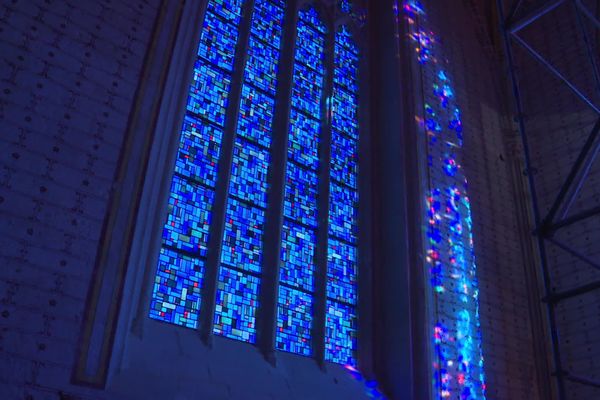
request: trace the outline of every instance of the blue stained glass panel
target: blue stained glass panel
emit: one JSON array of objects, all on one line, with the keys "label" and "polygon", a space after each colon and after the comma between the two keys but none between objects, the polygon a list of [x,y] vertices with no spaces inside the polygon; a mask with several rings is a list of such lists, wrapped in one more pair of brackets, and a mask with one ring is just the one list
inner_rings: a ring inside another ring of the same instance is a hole
[{"label": "blue stained glass panel", "polygon": [[218,18],[211,12],[207,12],[205,17],[203,30],[202,31],[197,55],[203,58],[210,63],[227,70],[231,71],[233,67],[233,63],[238,35],[238,31],[236,26],[225,22]]},{"label": "blue stained glass panel", "polygon": [[246,65],[244,78],[246,82],[249,82],[256,87],[274,96],[275,94],[278,65],[279,51],[271,47],[251,36],[249,41],[248,52],[248,59]]},{"label": "blue stained glass panel", "polygon": [[315,36],[322,38],[323,34],[327,33],[327,29],[325,25],[320,18],[316,9],[312,7],[306,10],[299,10],[299,21],[298,26],[304,25],[304,23],[308,23],[315,31]]},{"label": "blue stained glass panel", "polygon": [[154,281],[154,287],[152,291],[152,299],[150,303],[150,318],[159,320],[195,329],[198,323],[198,312],[200,308],[200,290],[204,273],[204,261],[182,255],[174,251],[162,248],[158,257],[158,265]]},{"label": "blue stained glass panel", "polygon": [[230,198],[227,204],[227,208],[225,218],[225,226],[221,254],[221,262],[242,269],[255,272],[260,272],[262,256],[262,241],[264,218],[264,211],[260,209],[248,206],[234,199]]},{"label": "blue stained glass panel", "polygon": [[343,187],[332,182],[330,185],[329,222],[329,234],[337,237],[343,240],[354,243],[356,241],[357,227],[357,211],[358,193],[354,190]]},{"label": "blue stained glass panel", "polygon": [[226,108],[228,103],[227,99],[230,86],[230,79],[228,75],[214,69],[201,60],[197,60],[194,69],[194,77],[190,89],[187,102],[187,110],[191,112],[199,115],[221,126],[224,124]]},{"label": "blue stained glass panel", "polygon": [[297,225],[287,220],[283,222],[282,231],[281,254],[280,282],[309,291],[313,291],[314,285],[313,270],[314,272],[314,258],[316,239],[314,230]]},{"label": "blue stained glass panel", "polygon": [[312,307],[312,296],[303,292],[283,286],[279,286],[277,317],[276,346],[278,349],[303,355],[310,356],[312,352],[311,345]]},{"label": "blue stained glass panel", "polygon": [[229,189],[229,194],[238,198],[249,201],[261,207],[266,207],[267,197],[267,176],[270,159],[269,152],[257,146],[251,144],[243,139],[237,138],[234,143],[232,166]]},{"label": "blue stained glass panel", "polygon": [[304,111],[316,119],[320,119],[320,108],[323,83],[323,76],[317,73],[299,63],[295,63],[294,70],[294,82],[292,90],[292,106]]},{"label": "blue stained glass panel", "polygon": [[251,32],[256,37],[261,39],[267,43],[278,49],[280,49],[283,18],[284,14],[284,2],[280,0],[273,1],[263,0],[255,0],[255,8],[252,21]]},{"label": "blue stained glass panel", "polygon": [[213,13],[218,15],[225,20],[231,25],[238,26],[244,2],[244,0],[208,0],[207,12]]},{"label": "blue stained glass panel", "polygon": [[308,25],[300,20],[297,27],[296,51],[295,58],[296,62],[308,66],[321,75],[324,75],[324,36],[318,33]]},{"label": "blue stained glass panel", "polygon": [[335,129],[332,130],[331,153],[331,168],[330,170],[331,178],[335,180],[339,183],[345,184],[353,188],[357,188],[357,175],[358,171],[357,154],[358,150],[356,141],[352,139],[348,138],[341,134]]},{"label": "blue stained glass panel", "polygon": [[254,343],[256,339],[256,322],[255,318],[258,305],[258,293],[260,282],[260,278],[227,268],[221,267],[219,273],[217,288],[213,332],[216,334],[243,341]]},{"label": "blue stained glass panel", "polygon": [[220,130],[193,117],[189,116],[185,116],[182,128],[175,168],[175,172],[204,183],[212,188],[216,184],[217,166],[219,159],[222,134]]},{"label": "blue stained glass panel", "polygon": [[352,365],[356,364],[354,353],[356,350],[356,316],[354,308],[334,301],[327,300],[327,309],[325,325],[325,360],[334,362],[339,364]]},{"label": "blue stained glass panel", "polygon": [[269,147],[271,143],[271,131],[273,116],[274,102],[272,98],[265,95],[248,85],[242,86],[242,92],[237,134],[253,141],[265,147]]},{"label": "blue stained glass panel", "polygon": [[174,176],[172,181],[171,192],[168,205],[168,216],[163,231],[163,244],[204,256],[206,255],[209,232],[209,228],[211,221],[211,210],[214,198],[214,192],[202,186],[184,181],[184,179]]},{"label": "blue stained glass panel", "polygon": [[356,96],[350,93],[335,84],[334,87],[332,100],[333,110],[333,121],[332,123],[334,127],[344,132],[355,139],[357,139],[357,103]]},{"label": "blue stained glass panel", "polygon": [[319,156],[318,152],[320,135],[320,123],[312,118],[309,118],[292,108],[290,115],[290,127],[288,149],[288,157],[297,162],[316,171],[319,165]]},{"label": "blue stained glass panel", "polygon": [[297,166],[292,163],[288,163],[287,167],[286,178],[284,204],[284,215],[289,218],[300,223],[311,226],[316,227],[317,223],[317,177],[316,173]]},{"label": "blue stained glass panel", "polygon": [[351,93],[357,93],[358,88],[357,84],[358,74],[358,56],[352,54],[338,44],[335,45],[334,62],[335,67],[334,74],[334,83],[343,87]]},{"label": "blue stained glass panel", "polygon": [[335,42],[341,44],[347,50],[354,55],[358,55],[358,47],[355,42],[349,29],[343,24],[336,34]]},{"label": "blue stained glass panel", "polygon": [[357,304],[357,275],[358,271],[357,258],[357,249],[355,246],[330,238],[328,239],[327,273],[327,295],[329,298],[353,304]]}]

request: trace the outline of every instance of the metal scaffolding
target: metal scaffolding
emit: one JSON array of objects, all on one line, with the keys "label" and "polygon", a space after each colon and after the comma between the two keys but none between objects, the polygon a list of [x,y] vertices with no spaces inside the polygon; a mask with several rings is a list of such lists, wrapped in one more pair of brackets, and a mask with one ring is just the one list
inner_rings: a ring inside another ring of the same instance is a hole
[{"label": "metal scaffolding", "polygon": [[[580,28],[584,44],[593,73],[595,94],[600,94],[600,75],[596,58],[589,34],[584,24],[586,20],[594,26],[594,30],[600,29],[600,21],[581,0],[546,0],[529,12],[522,16],[518,16],[520,10],[523,6],[524,0],[512,0],[506,16],[503,0],[497,0],[497,5],[514,98],[518,126],[523,148],[525,165],[530,193],[530,198],[535,227],[533,233],[539,256],[539,266],[543,282],[544,296],[542,300],[546,307],[553,366],[553,375],[556,380],[556,392],[559,400],[566,400],[566,381],[599,388],[600,382],[581,376],[576,375],[566,369],[561,358],[561,351],[556,318],[556,305],[567,299],[600,289],[600,281],[591,282],[569,290],[554,292],[547,254],[547,244],[551,243],[591,267],[600,270],[600,263],[555,238],[554,234],[561,229],[600,214],[600,206],[595,206],[567,217],[567,215],[581,189],[595,159],[600,151],[600,104],[587,96],[544,57],[518,35],[521,30],[535,23],[543,16],[562,5],[574,7],[577,24]],[[543,215],[540,210],[527,133],[527,125],[523,110],[523,104],[514,61],[513,46],[520,46],[544,68],[561,81],[593,111],[598,118],[587,138],[583,147],[555,198],[547,214]]]}]

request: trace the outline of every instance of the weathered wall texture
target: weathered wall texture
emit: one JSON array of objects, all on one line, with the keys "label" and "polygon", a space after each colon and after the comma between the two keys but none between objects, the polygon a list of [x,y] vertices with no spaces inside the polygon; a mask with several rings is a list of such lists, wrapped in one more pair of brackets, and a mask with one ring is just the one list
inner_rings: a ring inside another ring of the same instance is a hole
[{"label": "weathered wall texture", "polygon": [[122,1],[90,1],[4,0],[0,6],[0,280],[0,391],[2,399],[57,399],[64,393],[87,393],[95,399],[93,392],[69,384],[85,301],[113,179],[144,57],[157,11],[158,0]]}]

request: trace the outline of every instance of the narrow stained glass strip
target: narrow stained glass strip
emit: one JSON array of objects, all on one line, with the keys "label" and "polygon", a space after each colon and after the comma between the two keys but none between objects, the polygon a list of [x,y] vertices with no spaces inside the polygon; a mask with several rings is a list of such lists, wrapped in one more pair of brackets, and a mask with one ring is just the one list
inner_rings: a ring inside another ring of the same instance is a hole
[{"label": "narrow stained glass strip", "polygon": [[288,149],[288,157],[296,162],[316,171],[319,165],[319,156],[318,152],[320,135],[320,126],[319,122],[300,113],[292,108],[290,116],[290,127]]},{"label": "narrow stained glass strip", "polygon": [[330,238],[328,242],[327,273],[327,297],[340,301],[352,304],[357,304],[357,275],[358,271],[357,258],[357,249],[355,246]]},{"label": "narrow stained glass strip", "polygon": [[334,86],[332,101],[333,112],[332,125],[349,136],[357,140],[358,136],[357,102],[356,96],[344,90],[338,86]]},{"label": "narrow stained glass strip", "polygon": [[245,84],[242,88],[242,95],[241,100],[237,134],[255,142],[265,147],[269,147],[272,139],[271,130],[273,116],[274,102],[272,98],[263,94],[250,86]]},{"label": "narrow stained glass strip", "polygon": [[186,104],[186,112],[180,133],[178,151],[170,191],[167,220],[162,231],[162,246],[157,269],[150,313],[152,318],[196,329],[203,272],[203,260],[196,257],[206,257],[212,213],[220,151],[231,80],[231,74],[237,43],[240,18],[244,0],[209,0],[206,11],[197,51],[198,58],[195,62]]},{"label": "narrow stained glass strip", "polygon": [[335,44],[334,63],[335,67],[334,74],[334,83],[343,87],[351,93],[357,93],[358,88],[357,84],[358,72],[358,57],[350,54],[343,49],[338,43]]},{"label": "narrow stained glass strip", "polygon": [[201,35],[200,44],[198,50],[198,56],[211,64],[215,65],[228,71],[233,70],[233,62],[238,33],[237,28],[223,21],[211,12],[207,12],[205,17],[204,28]]},{"label": "narrow stained glass strip", "polygon": [[169,200],[167,221],[163,230],[163,244],[202,256],[206,255],[209,230],[211,219],[211,210],[214,198],[214,192],[200,185],[189,183],[175,175],[172,182],[171,193]]},{"label": "narrow stained glass strip", "polygon": [[254,343],[256,339],[256,310],[258,306],[258,294],[260,279],[256,277],[237,271],[228,268],[220,267],[217,288],[213,333],[238,340]]},{"label": "narrow stained glass strip", "polygon": [[357,100],[358,54],[346,27],[342,26],[336,33],[334,51],[334,81],[332,101],[332,142],[330,168],[329,229],[327,267],[327,288],[326,335],[325,358],[330,361],[343,364],[355,365],[356,337],[357,315],[356,317],[358,266],[357,248],[355,244],[357,240],[357,217],[358,195],[357,187],[358,163],[358,139]]},{"label": "narrow stained glass strip", "polygon": [[338,182],[356,189],[357,187],[357,179],[358,167],[357,156],[358,150],[356,141],[352,139],[348,138],[341,134],[335,129],[332,130],[331,165],[331,178]]},{"label": "narrow stained glass strip", "polygon": [[352,243],[356,242],[357,228],[357,209],[358,195],[356,191],[336,184],[332,182],[330,185],[329,230],[329,234]]},{"label": "narrow stained glass strip", "polygon": [[312,355],[311,342],[312,310],[312,296],[300,291],[280,285],[278,298],[276,347],[281,350],[303,355],[308,356]]},{"label": "narrow stained glass strip", "polygon": [[224,126],[226,108],[228,103],[227,99],[230,86],[230,77],[226,74],[206,65],[204,61],[198,60],[195,65],[194,72],[194,77],[190,89],[187,104],[187,111],[197,114],[220,126]]},{"label": "narrow stained glass strip", "polygon": [[176,172],[188,178],[191,178],[208,186],[214,187],[216,183],[217,165],[220,154],[220,148],[222,137],[222,132],[218,129],[210,125],[204,123],[196,118],[189,116],[185,116],[182,128],[175,168]]},{"label": "narrow stained glass strip", "polygon": [[160,252],[157,270],[155,277],[149,316],[152,318],[195,329],[197,325],[200,302],[200,290],[204,273],[204,264],[202,260],[181,255],[174,251],[162,248]]},{"label": "narrow stained glass strip", "polygon": [[317,173],[309,171],[288,162],[286,174],[286,178],[284,204],[284,215],[293,220],[309,226],[316,227],[317,223]]},{"label": "narrow stained glass strip", "polygon": [[326,323],[325,360],[333,362],[348,365],[355,365],[355,350],[357,346],[357,334],[356,325],[357,321],[354,308],[340,303],[328,300],[327,302]]},{"label": "narrow stained glass strip", "polygon": [[314,267],[314,255],[316,242],[316,238],[314,230],[300,226],[289,221],[284,221],[282,229],[281,257],[280,278],[280,282],[309,291],[313,291],[314,287],[313,275]]},{"label": "narrow stained glass strip", "polygon": [[222,246],[221,257],[222,262],[238,268],[258,273],[261,269],[262,251],[262,241],[264,218],[264,211],[260,209],[248,206],[234,199],[229,198],[225,218],[225,227]]},{"label": "narrow stained glass strip", "polygon": [[231,177],[230,176],[229,194],[231,195],[250,202],[264,208],[267,202],[267,174],[270,161],[269,152],[242,139],[237,138],[234,143]]}]

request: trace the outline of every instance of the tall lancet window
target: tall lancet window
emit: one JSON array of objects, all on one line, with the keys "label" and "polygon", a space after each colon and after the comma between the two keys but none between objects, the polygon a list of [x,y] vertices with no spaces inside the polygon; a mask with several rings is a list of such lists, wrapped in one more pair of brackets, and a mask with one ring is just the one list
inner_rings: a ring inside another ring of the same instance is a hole
[{"label": "tall lancet window", "polygon": [[151,304],[149,317],[191,328],[197,328],[200,305],[200,291],[203,281],[204,269],[209,241],[209,228],[213,217],[212,213],[223,132],[234,63],[234,56],[238,38],[243,0],[231,0],[221,1],[213,0],[208,3],[193,73],[193,78],[189,91],[185,116],[180,132],[179,147],[171,185],[167,218],[162,235],[162,241]]},{"label": "tall lancet window", "polygon": [[358,98],[358,49],[346,27],[342,26],[336,33],[334,49],[334,76],[332,102],[332,127],[330,174],[329,220],[327,270],[326,339],[326,349],[325,358],[336,363],[355,364],[357,321],[357,288],[358,266],[357,251],[358,159],[358,120],[357,116]]}]

